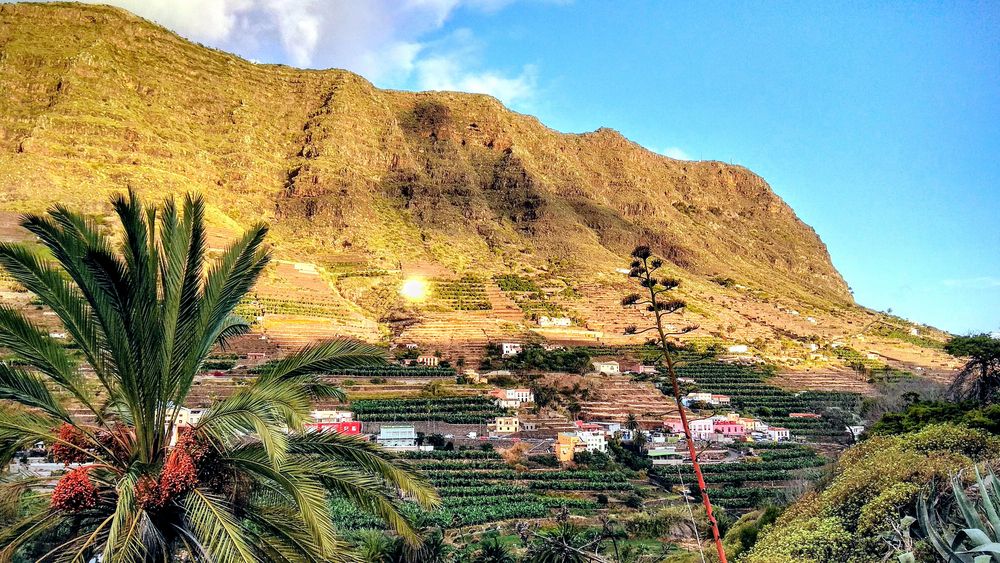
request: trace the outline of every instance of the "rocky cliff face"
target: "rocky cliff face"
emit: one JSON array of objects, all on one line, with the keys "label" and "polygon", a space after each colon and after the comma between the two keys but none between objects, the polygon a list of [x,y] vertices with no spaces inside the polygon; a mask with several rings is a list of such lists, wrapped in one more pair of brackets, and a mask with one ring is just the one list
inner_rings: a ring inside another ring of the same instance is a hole
[{"label": "rocky cliff face", "polygon": [[214,207],[213,224],[227,231],[259,219],[273,222],[279,255],[323,263],[361,262],[365,265],[427,261],[454,273],[524,271],[557,267],[580,276],[621,267],[631,246],[647,242],[684,276],[725,276],[782,295],[810,293],[838,303],[851,303],[850,294],[818,236],[752,171],[718,162],[681,162],[649,152],[608,128],[580,135],[554,132],[532,117],[512,112],[491,97],[456,93],[411,93],[376,89],[360,76],[340,70],[312,71],[251,63],[192,43],[125,12],[104,6],[48,5],[0,5],[0,183],[0,208],[17,211],[42,208],[56,201],[103,212],[108,193],[131,186],[150,195],[200,190]]}]

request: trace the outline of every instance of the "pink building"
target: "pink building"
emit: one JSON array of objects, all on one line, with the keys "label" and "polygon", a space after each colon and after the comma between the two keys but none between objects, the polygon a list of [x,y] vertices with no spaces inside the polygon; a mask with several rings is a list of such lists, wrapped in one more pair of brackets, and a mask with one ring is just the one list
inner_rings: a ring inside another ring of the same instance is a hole
[{"label": "pink building", "polygon": [[682,434],[683,432],[682,422],[680,418],[668,418],[663,420],[663,427],[670,432],[674,434]]},{"label": "pink building", "polygon": [[[715,431],[712,418],[696,419],[689,418],[688,423],[693,439],[698,440],[706,440],[710,438]],[[683,427],[680,418],[669,418],[664,420],[663,424],[665,429],[669,429],[672,434],[683,434]]]},{"label": "pink building", "polygon": [[726,437],[742,437],[746,435],[746,428],[740,421],[722,420],[715,420],[713,426],[714,432],[721,434]]}]

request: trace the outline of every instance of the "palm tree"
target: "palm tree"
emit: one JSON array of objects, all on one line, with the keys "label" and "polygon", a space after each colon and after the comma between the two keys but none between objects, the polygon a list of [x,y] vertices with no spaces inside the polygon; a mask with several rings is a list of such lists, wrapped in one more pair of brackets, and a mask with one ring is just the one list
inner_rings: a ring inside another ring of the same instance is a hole
[{"label": "palm tree", "polygon": [[557,527],[536,533],[533,541],[528,547],[526,560],[536,563],[577,563],[602,562],[605,560],[596,554],[596,549],[600,544],[602,540],[601,536],[591,537],[586,531],[566,522],[561,522]]},{"label": "palm tree", "polygon": [[638,433],[641,428],[641,426],[638,419],[634,413],[630,412],[627,416],[625,424],[625,428],[634,436]]},{"label": "palm tree", "polygon": [[473,563],[515,563],[515,557],[511,554],[509,546],[504,543],[496,534],[490,534],[483,539],[478,550],[473,559]]},{"label": "palm tree", "polygon": [[179,205],[169,198],[159,207],[145,206],[134,193],[112,197],[112,205],[123,227],[120,236],[108,234],[94,221],[58,205],[44,215],[26,215],[20,223],[38,238],[46,253],[21,244],[0,243],[0,265],[59,317],[74,346],[66,347],[11,306],[0,306],[0,344],[16,359],[0,364],[0,463],[6,465],[15,452],[39,440],[51,443],[53,457],[74,467],[56,483],[52,494],[10,478],[0,483],[0,505],[22,507],[0,522],[0,561],[20,550],[40,559],[100,560],[106,563],[178,559],[219,562],[340,560],[348,555],[336,531],[327,502],[338,495],[377,515],[404,538],[415,543],[419,537],[401,511],[400,492],[429,507],[438,501],[432,487],[406,465],[373,445],[349,436],[303,432],[313,398],[344,398],[341,391],[323,382],[317,374],[327,370],[385,363],[381,349],[342,339],[313,345],[269,365],[252,382],[215,404],[171,446],[178,414],[208,353],[217,345],[248,330],[248,324],[231,313],[269,263],[265,225],[255,225],[212,260],[207,257],[204,203],[191,194]]},{"label": "palm tree", "polygon": [[364,530],[357,535],[355,552],[358,558],[362,563],[392,563],[396,547],[393,540],[380,530]]}]

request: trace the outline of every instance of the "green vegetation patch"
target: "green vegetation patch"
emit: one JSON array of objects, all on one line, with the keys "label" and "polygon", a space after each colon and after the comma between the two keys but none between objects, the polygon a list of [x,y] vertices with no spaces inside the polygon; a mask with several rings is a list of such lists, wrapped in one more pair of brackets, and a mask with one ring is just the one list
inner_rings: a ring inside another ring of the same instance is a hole
[{"label": "green vegetation patch", "polygon": [[438,421],[455,424],[484,424],[499,416],[509,415],[509,411],[499,408],[494,400],[482,396],[472,397],[467,396],[424,399],[382,399],[360,400],[351,403],[351,408],[358,420],[381,422],[406,421]]},{"label": "green vegetation patch", "polygon": [[869,358],[849,346],[840,346],[832,349],[834,355],[845,361],[849,367],[868,378],[869,383],[895,383],[905,378],[913,377],[913,374],[907,371],[895,369],[878,360]]},{"label": "green vegetation patch", "polygon": [[492,306],[487,296],[484,282],[473,276],[467,275],[457,280],[433,280],[431,286],[431,294],[433,298],[444,302],[451,308],[457,310],[491,310]]},{"label": "green vegetation patch", "polygon": [[[555,509],[567,508],[592,514],[598,507],[594,495],[605,492],[617,494],[632,492],[634,487],[629,480],[633,474],[618,471],[562,470],[540,470],[518,471],[503,462],[497,453],[475,450],[410,452],[401,455],[416,465],[436,487],[442,499],[442,506],[429,512],[409,503],[405,509],[425,523],[447,529],[515,519],[544,518],[552,516]],[[361,512],[349,503],[339,500],[333,503],[334,519],[343,529],[352,530],[381,527],[378,520]]]},{"label": "green vegetation patch", "polygon": [[500,289],[506,292],[541,292],[540,287],[536,284],[534,280],[524,278],[515,274],[505,274],[494,277],[494,279]]}]

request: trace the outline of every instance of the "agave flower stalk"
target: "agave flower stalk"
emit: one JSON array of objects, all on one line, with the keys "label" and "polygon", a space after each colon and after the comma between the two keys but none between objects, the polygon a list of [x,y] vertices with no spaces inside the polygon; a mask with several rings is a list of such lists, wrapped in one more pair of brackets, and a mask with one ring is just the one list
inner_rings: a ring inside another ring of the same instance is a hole
[{"label": "agave flower stalk", "polygon": [[655,330],[662,350],[665,365],[671,382],[673,395],[677,406],[694,471],[719,558],[722,563],[728,563],[718,526],[698,459],[697,452],[682,401],[680,388],[667,336],[676,336],[690,332],[697,327],[690,326],[668,333],[664,323],[664,316],[684,309],[685,303],[678,299],[667,299],[664,295],[678,288],[680,281],[670,278],[656,278],[655,273],[664,265],[661,259],[653,257],[649,246],[638,246],[633,251],[629,277],[637,279],[646,292],[645,296],[637,293],[626,296],[622,301],[622,306],[637,306],[644,305],[648,311],[654,313],[655,325],[641,330],[633,326],[625,330],[629,334],[640,334],[644,332]]}]

